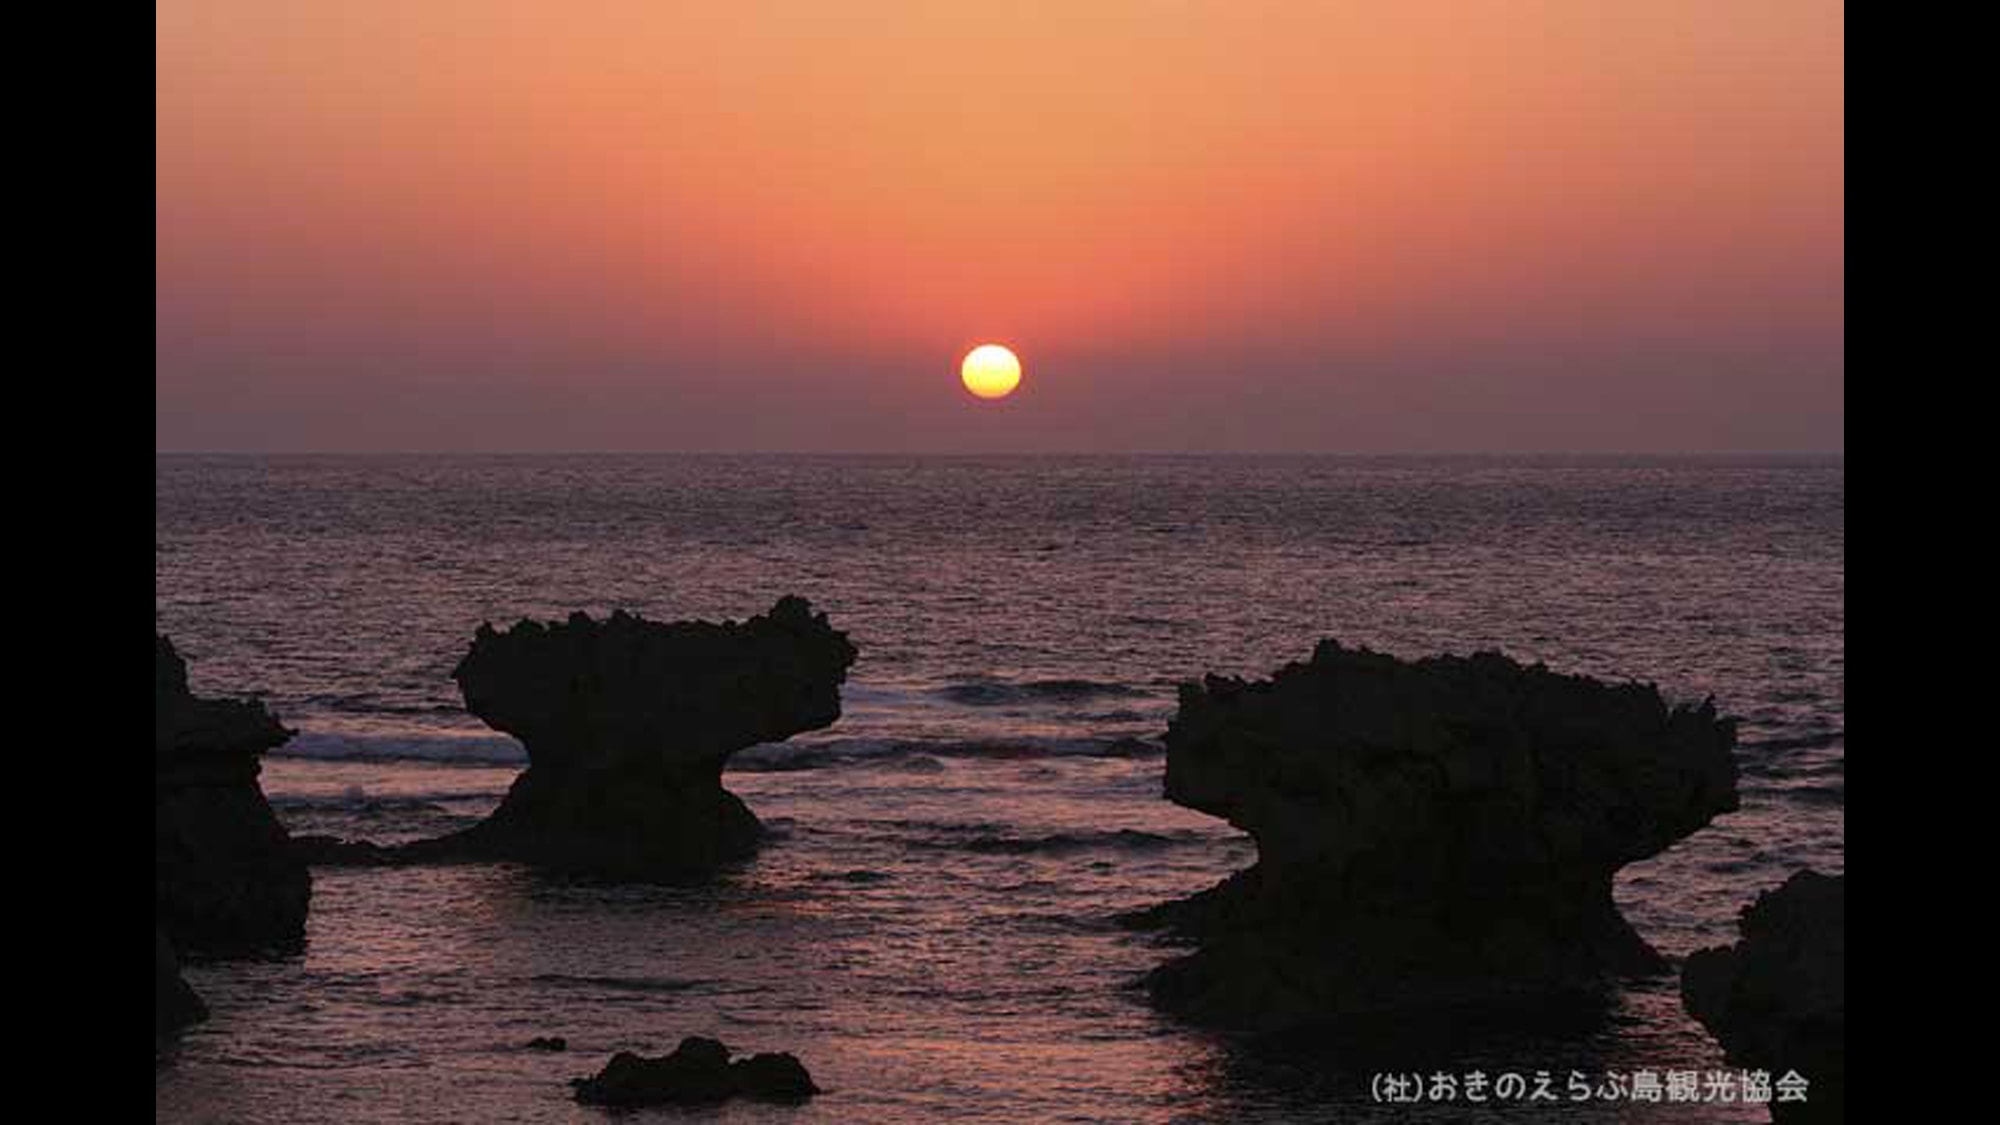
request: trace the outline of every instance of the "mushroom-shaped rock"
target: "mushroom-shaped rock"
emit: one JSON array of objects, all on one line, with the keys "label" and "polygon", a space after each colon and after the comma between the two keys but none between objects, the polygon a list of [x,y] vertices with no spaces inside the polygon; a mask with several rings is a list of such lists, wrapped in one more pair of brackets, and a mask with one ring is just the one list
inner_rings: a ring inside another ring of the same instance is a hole
[{"label": "mushroom-shaped rock", "polygon": [[742,623],[652,622],[619,610],[601,622],[579,612],[558,625],[523,621],[503,633],[483,625],[453,674],[472,714],[524,742],[531,763],[490,818],[462,832],[412,849],[508,859],[619,878],[665,880],[700,875],[753,852],[762,828],[753,814],[720,784],[725,762],[737,750],[830,725],[840,716],[839,688],[857,654],[854,646],[801,598],[785,597],[767,613]]},{"label": "mushroom-shaped rock", "polygon": [[156,633],[156,923],[178,951],[205,956],[233,956],[294,949],[302,942],[310,895],[310,875],[259,786],[260,756],[292,736],[259,702],[197,698],[189,691],[185,664],[168,639]]},{"label": "mushroom-shaped rock", "polygon": [[728,1049],[717,1039],[693,1036],[684,1038],[675,1051],[659,1058],[619,1051],[595,1077],[573,1080],[575,1100],[585,1104],[626,1107],[715,1103],[739,1096],[757,1100],[787,1102],[802,1100],[820,1092],[798,1059],[787,1053],[761,1054],[731,1062]]},{"label": "mushroom-shaped rock", "polygon": [[1370,1014],[1492,1005],[1568,991],[1592,992],[1615,975],[1661,970],[1665,962],[1623,921],[1612,899],[1612,875],[1625,864],[1651,856],[1737,806],[1733,720],[1718,718],[1712,704],[1669,708],[1651,685],[1615,685],[1520,664],[1496,652],[1405,661],[1327,640],[1306,663],[1293,663],[1260,683],[1214,677],[1181,687],[1178,713],[1167,731],[1166,795],[1176,803],[1226,819],[1256,839],[1259,862],[1209,891],[1153,911],[1150,917],[1202,942],[1199,951],[1156,969],[1147,982],[1156,1003],[1195,1021],[1252,1030],[1271,1030]]},{"label": "mushroom-shaped rock", "polygon": [[1682,969],[1681,988],[1685,1008],[1715,1036],[1731,1063],[1766,1071],[1792,1088],[1776,1092],[1769,1104],[1774,1121],[1808,1123],[1844,1121],[1844,878],[1805,870],[1794,873],[1782,886],[1759,896],[1740,916],[1741,940],[1733,946],[1704,949],[1689,956]]}]

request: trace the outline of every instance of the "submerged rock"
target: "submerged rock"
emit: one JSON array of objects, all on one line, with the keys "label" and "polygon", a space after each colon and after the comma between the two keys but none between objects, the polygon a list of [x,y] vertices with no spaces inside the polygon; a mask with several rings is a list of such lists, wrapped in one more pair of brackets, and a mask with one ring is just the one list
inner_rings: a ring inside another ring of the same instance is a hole
[{"label": "submerged rock", "polygon": [[1718,718],[1712,703],[1669,709],[1655,688],[1558,674],[1493,653],[1408,662],[1327,640],[1307,663],[1293,663],[1261,683],[1214,677],[1181,687],[1178,713],[1167,731],[1166,795],[1178,804],[1224,818],[1256,839],[1259,862],[1213,889],[1151,911],[1147,919],[1200,941],[1199,951],[1156,969],[1147,982],[1156,1004],[1198,1022],[1254,1030],[1274,1030],[1368,1015],[1487,1006],[1598,988],[1613,975],[1660,971],[1666,964],[1623,920],[1612,901],[1612,875],[1624,865],[1653,855],[1737,806],[1733,720]]},{"label": "submerged rock", "polygon": [[801,598],[785,597],[766,614],[741,623],[651,622],[619,610],[601,622],[579,612],[558,625],[523,621],[503,633],[484,625],[454,672],[472,714],[524,742],[531,762],[490,818],[462,832],[398,849],[407,859],[454,855],[508,859],[614,877],[663,880],[702,874],[752,853],[761,834],[760,822],[719,780],[728,757],[738,750],[830,725],[840,717],[839,688],[857,654],[854,646]]},{"label": "submerged rock", "polygon": [[717,1039],[691,1036],[684,1039],[673,1053],[659,1057],[646,1057],[621,1051],[593,1078],[573,1080],[576,1101],[586,1104],[629,1107],[669,1104],[698,1104],[719,1102],[738,1096],[764,1101],[797,1102],[821,1092],[799,1060],[789,1053],[758,1054],[731,1063],[728,1049]]},{"label": "submerged rock", "polygon": [[156,924],[156,992],[155,997],[156,1039],[208,1018],[207,1006],[181,976],[178,961],[172,946],[165,933]]},{"label": "submerged rock", "polygon": [[155,792],[156,923],[179,951],[213,957],[291,950],[302,944],[310,894],[310,876],[259,786],[260,755],[293,736],[259,702],[197,698],[188,689],[186,665],[167,638],[156,633],[156,723]]},{"label": "submerged rock", "polygon": [[1792,875],[1781,887],[1763,894],[1742,912],[1738,944],[1701,950],[1689,956],[1682,969],[1681,988],[1684,1007],[1718,1039],[1731,1063],[1767,1071],[1777,1079],[1793,1073],[1806,1080],[1802,1101],[1773,1100],[1770,1105],[1774,1121],[1808,1123],[1844,1121],[1844,878],[1803,870]]}]

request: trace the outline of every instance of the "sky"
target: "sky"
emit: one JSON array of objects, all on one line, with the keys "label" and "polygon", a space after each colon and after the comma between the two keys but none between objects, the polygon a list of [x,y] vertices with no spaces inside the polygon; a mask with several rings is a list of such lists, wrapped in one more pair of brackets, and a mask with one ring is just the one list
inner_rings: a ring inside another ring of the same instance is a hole
[{"label": "sky", "polygon": [[[1839,452],[1844,424],[1844,20],[1839,0],[1102,0],[987,4],[884,0],[160,0],[156,10],[156,448],[161,451],[1604,452]],[[985,341],[1010,345],[1023,362],[1020,389],[989,403],[959,385],[959,357]]]}]

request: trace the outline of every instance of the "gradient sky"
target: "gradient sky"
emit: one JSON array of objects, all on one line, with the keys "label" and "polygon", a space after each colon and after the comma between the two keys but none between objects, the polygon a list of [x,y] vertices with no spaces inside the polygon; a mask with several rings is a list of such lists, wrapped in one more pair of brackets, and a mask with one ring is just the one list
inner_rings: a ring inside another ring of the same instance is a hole
[{"label": "gradient sky", "polygon": [[[1834,451],[1844,444],[1844,24],[1838,0],[1464,0],[956,3],[909,0],[325,0],[161,0],[157,10],[156,447],[161,450],[1544,451]],[[987,340],[1013,345],[1026,366],[1022,390],[999,404],[975,401],[956,382],[959,356]]]}]

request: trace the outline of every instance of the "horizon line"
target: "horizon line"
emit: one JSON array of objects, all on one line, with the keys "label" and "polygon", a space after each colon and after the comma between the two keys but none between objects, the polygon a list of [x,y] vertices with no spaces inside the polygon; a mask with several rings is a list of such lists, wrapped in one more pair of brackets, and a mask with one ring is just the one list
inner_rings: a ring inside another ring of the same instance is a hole
[{"label": "horizon line", "polygon": [[1326,457],[1381,458],[1723,458],[1735,457],[1808,458],[1844,457],[1844,449],[1816,450],[1757,449],[1727,450],[1409,450],[1387,451],[1293,450],[997,450],[988,451],[812,449],[752,449],[730,450],[680,449],[398,449],[382,450],[348,449],[297,450],[288,449],[155,449],[155,457],[532,457],[637,456],[718,457],[925,457],[948,458],[1008,457]]}]

